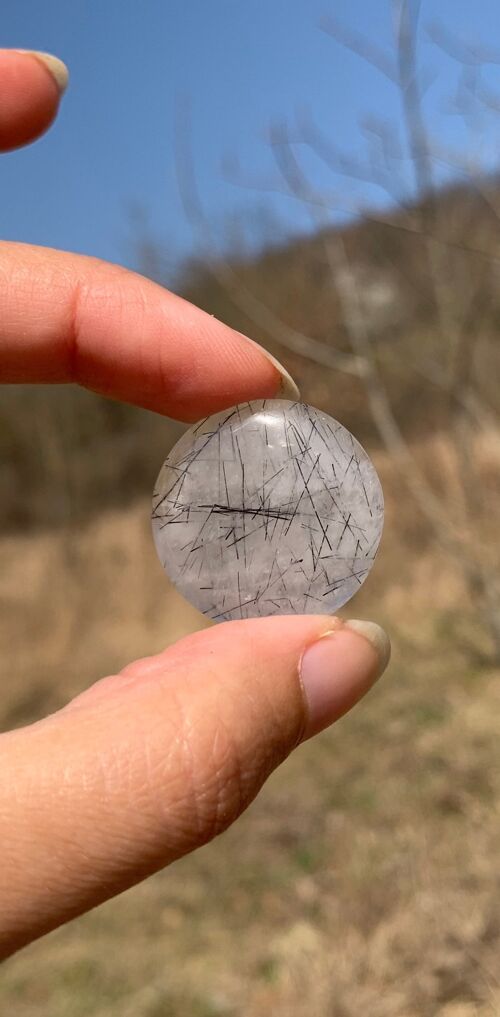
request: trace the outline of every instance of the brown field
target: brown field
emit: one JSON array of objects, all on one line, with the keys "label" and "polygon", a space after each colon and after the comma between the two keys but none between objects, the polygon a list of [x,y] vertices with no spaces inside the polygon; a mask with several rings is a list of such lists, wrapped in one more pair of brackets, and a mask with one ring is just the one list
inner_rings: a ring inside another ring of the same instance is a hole
[{"label": "brown field", "polygon": [[[378,688],[333,730],[300,748],[270,781],[248,813],[216,842],[131,891],[23,951],[4,965],[0,985],[0,1013],[21,1017],[217,1017],[484,1017],[500,1013],[500,868],[498,858],[500,823],[500,670],[488,662],[488,646],[452,562],[439,556],[401,492],[394,469],[383,453],[376,454],[388,501],[386,532],[376,569],[348,613],[381,621],[394,637],[393,663]],[[111,507],[70,526],[6,533],[0,539],[0,633],[3,657],[2,726],[19,725],[52,710],[104,673],[118,669],[135,656],[153,652],[199,624],[199,620],[168,587],[152,550],[147,499],[142,498],[121,508]]]}]

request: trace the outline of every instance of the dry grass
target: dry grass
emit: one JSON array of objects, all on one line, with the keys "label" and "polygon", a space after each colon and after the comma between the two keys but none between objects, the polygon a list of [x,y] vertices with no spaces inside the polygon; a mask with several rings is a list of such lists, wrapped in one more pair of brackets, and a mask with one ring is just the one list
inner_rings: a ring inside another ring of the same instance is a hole
[{"label": "dry grass", "polygon": [[[333,731],[304,746],[277,772],[242,821],[215,843],[130,892],[27,949],[4,966],[0,990],[0,1011],[22,1017],[84,1017],[268,1017],[484,1017],[500,1013],[500,943],[498,842],[500,826],[500,672],[485,664],[483,642],[466,604],[458,573],[424,546],[417,526],[395,525],[402,501],[390,496],[386,539],[375,573],[348,611],[384,622],[394,635],[395,651],[390,673],[367,701]],[[55,707],[96,678],[198,626],[198,619],[166,585],[149,536],[148,505],[142,501],[126,509],[105,512],[79,530],[4,537],[0,543],[0,633],[3,649],[3,726],[22,723]],[[396,490],[388,463],[379,461],[387,490]]]}]

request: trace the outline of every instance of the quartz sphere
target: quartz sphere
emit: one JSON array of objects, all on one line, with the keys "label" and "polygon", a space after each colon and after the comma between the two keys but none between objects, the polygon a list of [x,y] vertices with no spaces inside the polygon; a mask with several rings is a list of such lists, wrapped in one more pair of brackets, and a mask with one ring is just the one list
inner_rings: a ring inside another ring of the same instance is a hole
[{"label": "quartz sphere", "polygon": [[383,494],[375,468],[363,448],[348,430],[327,414],[303,403],[278,400],[248,402],[208,417],[189,429],[176,444],[163,464],[154,489],[152,519],[154,540],[161,563],[178,590],[205,615],[215,621],[294,613],[334,613],[357,592],[371,569],[383,528]]}]

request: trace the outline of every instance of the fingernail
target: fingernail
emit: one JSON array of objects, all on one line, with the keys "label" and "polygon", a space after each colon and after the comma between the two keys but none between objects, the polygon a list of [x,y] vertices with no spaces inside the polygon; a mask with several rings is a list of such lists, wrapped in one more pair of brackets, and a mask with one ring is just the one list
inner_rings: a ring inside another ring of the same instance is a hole
[{"label": "fingernail", "polygon": [[300,392],[292,377],[279,361],[268,351],[255,341],[242,333],[239,333],[244,339],[258,349],[265,358],[274,366],[280,377],[280,382],[278,390],[276,394],[277,398],[288,399],[294,401],[300,400]]},{"label": "fingernail", "polygon": [[32,56],[42,63],[47,68],[54,80],[61,96],[62,96],[67,87],[69,79],[69,72],[64,62],[54,55],[42,51],[22,50],[18,50],[15,52],[24,53]]},{"label": "fingernail", "polygon": [[300,674],[308,715],[304,739],[311,737],[330,725],[347,711],[365,694],[387,667],[390,657],[390,641],[383,629],[375,623],[355,620],[344,622],[337,620],[337,625],[306,649],[301,660]]}]

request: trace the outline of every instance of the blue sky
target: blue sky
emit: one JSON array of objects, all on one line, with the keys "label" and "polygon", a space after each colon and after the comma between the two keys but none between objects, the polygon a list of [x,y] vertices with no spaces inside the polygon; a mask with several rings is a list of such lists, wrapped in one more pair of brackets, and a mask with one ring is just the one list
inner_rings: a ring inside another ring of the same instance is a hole
[{"label": "blue sky", "polygon": [[[267,210],[285,230],[303,230],[311,224],[306,211],[289,199],[235,186],[224,178],[219,164],[226,153],[237,154],[246,178],[270,181],[276,171],[265,135],[271,120],[293,120],[299,107],[309,106],[328,137],[345,151],[361,151],[360,121],[368,112],[392,122],[399,116],[399,99],[391,83],[319,30],[320,17],[331,12],[381,47],[391,48],[393,8],[389,0],[43,0],[2,0],[0,45],[48,50],[64,58],[70,68],[71,82],[57,123],[43,140],[24,150],[3,156],[0,163],[0,233],[4,238],[44,244],[100,256],[134,267],[138,263],[132,210],[141,207],[172,268],[184,254],[197,249],[180,200],[173,159],[174,124],[180,96],[191,96],[193,159],[206,211],[221,234],[235,213],[257,235],[261,227],[260,210]],[[429,85],[425,101],[431,127],[445,144],[463,148],[466,143],[461,119],[451,114],[446,100],[456,85],[457,67],[427,38],[426,25],[438,18],[466,42],[500,43],[500,9],[496,0],[422,0],[421,58]],[[305,160],[315,186],[335,191],[340,208],[357,200],[387,200],[377,188],[332,175],[316,158]],[[478,158],[490,166],[496,165],[500,131],[494,118],[486,118],[473,144]],[[485,80],[500,93],[500,68],[494,64],[485,70]]]}]

